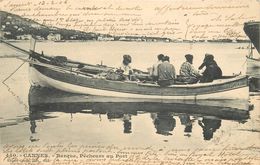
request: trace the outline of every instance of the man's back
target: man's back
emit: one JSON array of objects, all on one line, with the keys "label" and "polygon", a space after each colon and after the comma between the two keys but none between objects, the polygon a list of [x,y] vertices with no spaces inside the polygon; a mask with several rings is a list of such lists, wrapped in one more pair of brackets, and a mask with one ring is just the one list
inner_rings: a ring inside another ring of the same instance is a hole
[{"label": "man's back", "polygon": [[195,70],[195,69],[189,62],[185,62],[181,65],[180,72],[180,76],[189,77],[199,77],[199,74],[197,70]]},{"label": "man's back", "polygon": [[161,80],[173,80],[175,77],[175,70],[174,66],[167,61],[164,61],[164,62],[158,65],[158,73],[159,79],[158,77],[159,82]]}]

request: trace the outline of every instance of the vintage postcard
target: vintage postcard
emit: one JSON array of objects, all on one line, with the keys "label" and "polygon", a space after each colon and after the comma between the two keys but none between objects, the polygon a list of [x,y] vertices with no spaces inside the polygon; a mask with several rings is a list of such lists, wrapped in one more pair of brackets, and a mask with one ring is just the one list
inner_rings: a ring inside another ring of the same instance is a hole
[{"label": "vintage postcard", "polygon": [[0,0],[0,133],[0,165],[102,165],[106,164],[115,165],[216,165],[220,164],[233,165],[260,165],[260,45],[259,41],[260,27],[260,0],[130,0]]}]

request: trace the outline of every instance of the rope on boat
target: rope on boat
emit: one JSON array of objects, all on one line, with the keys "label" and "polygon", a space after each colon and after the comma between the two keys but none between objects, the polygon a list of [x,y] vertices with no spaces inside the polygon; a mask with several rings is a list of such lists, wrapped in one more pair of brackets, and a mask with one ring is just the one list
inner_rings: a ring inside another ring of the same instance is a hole
[{"label": "rope on boat", "polygon": [[6,85],[5,82],[6,81],[13,75],[24,65],[26,61],[25,61],[14,71],[6,78],[1,82]]},{"label": "rope on boat", "polygon": [[13,91],[12,90],[7,84],[3,83],[5,87],[6,85],[7,89],[7,90],[15,99],[16,101],[17,99],[18,103],[24,106],[24,110],[28,111],[29,109],[27,104],[25,103],[24,102],[17,94]]},{"label": "rope on boat", "polygon": [[7,87],[8,92],[10,92],[12,96],[14,96],[17,101],[24,106],[25,110],[26,110],[30,109],[28,107],[19,96],[14,93],[11,89],[8,84],[5,83],[8,79],[16,73],[26,62],[25,61],[14,71],[6,78],[2,81],[2,84]]},{"label": "rope on boat", "polygon": [[1,39],[0,38],[0,42],[6,44],[6,45],[19,51],[28,55],[30,54],[30,52],[18,47],[13,45],[14,44],[11,44]]}]

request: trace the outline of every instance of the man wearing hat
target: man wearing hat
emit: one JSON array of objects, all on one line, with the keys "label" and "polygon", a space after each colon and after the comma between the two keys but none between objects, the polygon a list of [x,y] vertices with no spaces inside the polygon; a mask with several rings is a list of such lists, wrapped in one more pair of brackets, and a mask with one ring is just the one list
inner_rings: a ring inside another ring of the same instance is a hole
[{"label": "man wearing hat", "polygon": [[218,79],[222,77],[222,71],[220,67],[219,67],[214,59],[214,56],[211,54],[206,53],[203,62],[199,68],[199,69],[203,69],[201,68],[206,67],[205,71],[204,71],[200,80],[200,82],[211,82],[216,79]]},{"label": "man wearing hat", "polygon": [[206,53],[202,64],[200,65],[198,69],[201,70],[206,66],[206,62],[208,59],[213,57],[213,58],[215,57],[211,54]]},{"label": "man wearing hat", "polygon": [[190,84],[198,82],[199,79],[201,75],[199,73],[193,66],[192,64],[193,62],[193,55],[189,54],[188,54],[185,55],[186,61],[187,62],[185,62],[181,65],[180,72],[180,81]]}]

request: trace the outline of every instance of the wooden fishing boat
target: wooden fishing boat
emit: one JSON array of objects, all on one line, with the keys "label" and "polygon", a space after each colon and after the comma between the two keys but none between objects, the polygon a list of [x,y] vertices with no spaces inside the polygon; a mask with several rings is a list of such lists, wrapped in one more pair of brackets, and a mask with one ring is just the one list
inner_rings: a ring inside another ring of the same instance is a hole
[{"label": "wooden fishing boat", "polygon": [[[195,101],[200,100],[212,100],[241,99],[248,100],[249,94],[248,80],[246,76],[239,76],[216,80],[210,83],[184,84],[178,84],[165,87],[160,87],[159,85],[152,83],[140,81],[116,81],[108,80],[101,75],[112,68],[100,65],[93,65],[67,60],[66,57],[52,57],[37,53],[33,51],[27,52],[30,56],[29,60],[26,61],[30,63],[29,71],[30,77],[30,81],[33,86],[37,86],[53,88],[72,93],[112,97],[133,99],[145,101],[166,100],[191,100]],[[139,79],[145,79],[148,75],[138,70],[136,73]]]},{"label": "wooden fishing boat", "polygon": [[[216,80],[211,83],[202,83],[187,85],[189,84],[181,85],[174,85],[167,87],[161,87],[156,84],[131,81],[113,81],[100,77],[98,73],[102,73],[112,69],[109,67],[86,64],[65,59],[63,57],[57,58],[48,56],[31,51],[20,50],[30,55],[30,59],[26,61],[30,63],[29,71],[30,75],[30,81],[33,86],[37,86],[53,88],[68,92],[82,94],[113,97],[119,97],[135,99],[152,100],[197,100],[218,99],[222,100],[227,99],[248,99],[249,95],[248,81],[246,76],[241,76],[225,79]],[[83,66],[84,70],[79,70],[79,66]],[[139,77],[146,76],[141,72]],[[10,43],[9,46],[13,46]]]},{"label": "wooden fishing boat", "polygon": [[250,45],[251,48],[249,53],[247,56],[247,71],[246,73],[249,77],[250,75],[250,91],[260,91],[260,58],[258,58],[254,57],[253,52],[253,44],[259,54],[260,50],[260,44],[259,40],[260,28],[260,22],[246,22],[244,25],[244,30],[246,34],[249,38],[251,42]]},{"label": "wooden fishing boat", "polygon": [[105,67],[94,66],[86,64],[84,68],[92,67],[86,71],[77,71],[77,67],[67,67],[73,65],[69,62],[64,66],[53,65],[51,61],[46,62],[45,56],[42,56],[34,52],[31,52],[31,58],[29,70],[31,82],[32,85],[44,87],[55,88],[64,91],[73,93],[93,95],[98,96],[121,97],[134,99],[161,100],[189,100],[212,99],[248,99],[249,95],[247,76],[240,76],[232,78],[215,80],[214,82],[210,83],[187,84],[183,85],[174,85],[167,87],[161,87],[156,84],[131,81],[116,81],[108,80],[103,77],[101,77],[97,74],[93,74],[93,70],[100,70],[105,71],[109,68]]},{"label": "wooden fishing boat", "polygon": [[246,76],[241,76],[229,79],[223,80],[218,80],[212,83],[197,84],[187,85],[174,85],[167,87],[161,87],[155,84],[133,82],[129,81],[122,82],[120,81],[114,81],[98,78],[92,77],[84,74],[76,73],[69,71],[57,68],[52,68],[35,64],[30,66],[30,76],[32,85],[55,88],[61,90],[68,92],[82,94],[87,94],[101,96],[121,97],[141,99],[172,99],[189,100],[212,99],[248,99],[249,93],[248,85]]}]

